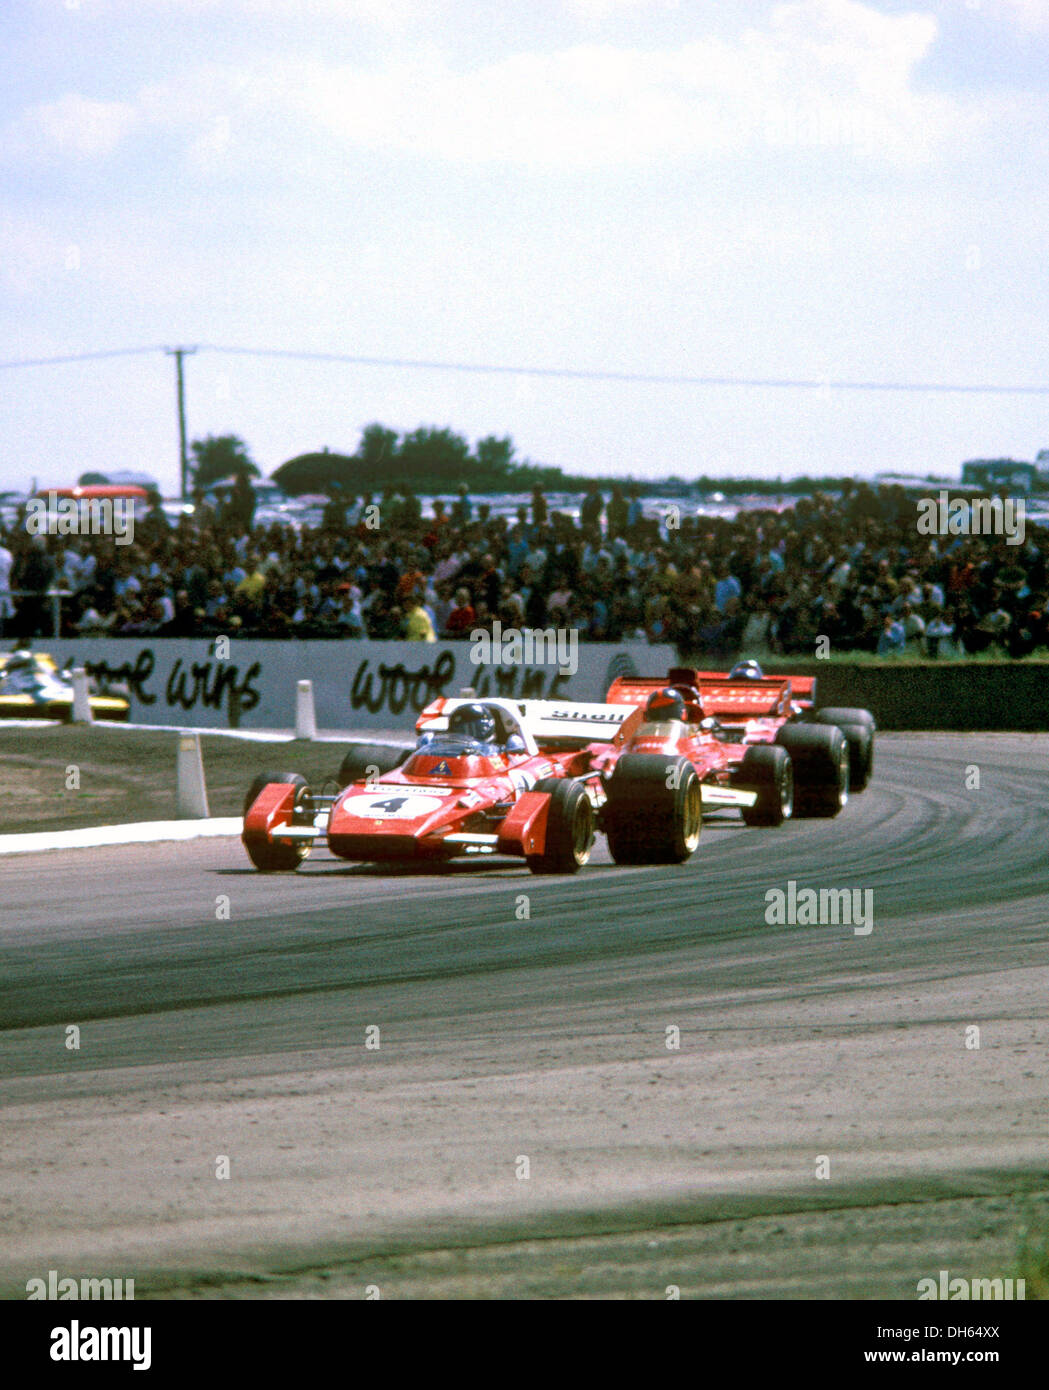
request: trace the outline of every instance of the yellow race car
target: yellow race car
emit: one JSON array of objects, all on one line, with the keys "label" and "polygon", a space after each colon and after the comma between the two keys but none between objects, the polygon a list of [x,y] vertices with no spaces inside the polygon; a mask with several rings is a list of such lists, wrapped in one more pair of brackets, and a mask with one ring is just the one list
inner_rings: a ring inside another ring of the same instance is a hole
[{"label": "yellow race car", "polygon": [[[72,720],[73,704],[72,678],[69,672],[58,668],[50,655],[25,649],[20,649],[7,653],[0,653],[0,718],[42,719],[68,721]],[[89,699],[93,718],[100,720],[128,721],[130,713],[130,699],[118,690],[101,689],[93,678],[89,678]]]}]

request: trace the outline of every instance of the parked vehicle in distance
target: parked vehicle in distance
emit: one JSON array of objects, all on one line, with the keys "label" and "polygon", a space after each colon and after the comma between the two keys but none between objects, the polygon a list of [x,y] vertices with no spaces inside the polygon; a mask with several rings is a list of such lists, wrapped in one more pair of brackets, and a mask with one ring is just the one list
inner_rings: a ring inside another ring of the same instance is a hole
[{"label": "parked vehicle in distance", "polygon": [[138,484],[79,484],[39,489],[27,501],[27,526],[33,534],[65,535],[76,534],[133,534],[133,525],[146,517],[150,504],[150,493]]}]

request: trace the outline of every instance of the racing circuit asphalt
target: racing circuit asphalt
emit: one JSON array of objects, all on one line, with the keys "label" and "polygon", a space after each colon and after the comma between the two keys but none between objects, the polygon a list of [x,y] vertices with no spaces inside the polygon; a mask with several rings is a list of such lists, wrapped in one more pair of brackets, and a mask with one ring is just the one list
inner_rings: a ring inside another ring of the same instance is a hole
[{"label": "racing circuit asphalt", "polygon": [[[1049,1196],[1049,758],[1042,735],[880,735],[873,785],[837,819],[748,831],[733,812],[708,820],[692,862],[670,868],[617,869],[599,839],[592,862],[577,878],[536,878],[514,860],[467,861],[446,869],[395,873],[314,856],[297,876],[257,876],[236,840],[25,855],[0,864],[0,1293],[23,1298],[26,1279],[49,1271],[138,1277],[139,1293],[209,1289],[256,1296],[279,1274],[285,1291],[361,1295],[369,1280],[411,1292],[621,1293],[660,1298],[668,1281],[691,1293],[908,1297],[941,1258],[974,1259],[972,1231],[946,1250],[929,1233],[951,1231],[949,1203],[982,1201],[977,1224],[1001,1212],[995,1256],[1011,1246],[1014,1213]],[[873,889],[874,929],[766,925],[764,893],[793,879],[802,887]],[[941,1202],[945,1217],[903,1237],[898,1217],[842,1227],[846,1213],[899,1213]],[[479,1250],[518,1252],[500,1272],[469,1266]],[[760,1247],[747,1253],[747,1221],[767,1223]],[[805,1214],[807,1235],[786,1229],[790,1212]],[[79,1051],[65,1047],[67,1026],[81,1028]],[[365,1048],[366,1027],[380,1028],[380,1048]],[[980,1027],[980,1049],[964,1045],[969,1025]],[[680,1028],[680,1050],[667,1050],[667,1028]],[[229,1157],[230,1178],[216,1178],[218,1156]]]}]

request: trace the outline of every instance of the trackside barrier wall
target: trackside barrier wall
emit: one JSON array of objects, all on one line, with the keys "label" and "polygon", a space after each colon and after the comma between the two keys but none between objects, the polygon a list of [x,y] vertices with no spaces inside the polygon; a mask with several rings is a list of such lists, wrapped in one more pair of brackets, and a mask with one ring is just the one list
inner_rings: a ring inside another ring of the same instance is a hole
[{"label": "trackside barrier wall", "polygon": [[[211,639],[38,639],[37,645],[64,666],[67,660],[126,683],[132,691],[132,721],[162,725],[190,724],[201,727],[294,728],[298,680],[312,680],[318,729],[406,728],[428,700],[472,685],[481,695],[602,701],[614,675],[659,676],[682,661],[667,644],[578,644],[578,672],[563,675],[553,666],[477,666],[471,663],[469,642],[269,641],[230,639],[228,660],[217,658]],[[1049,663],[977,662],[867,665],[762,657],[767,670],[818,677],[819,704],[870,708],[882,729],[1041,731],[1049,729]],[[710,658],[695,658],[695,664],[706,668]]]},{"label": "trackside barrier wall", "polygon": [[560,670],[556,665],[476,665],[470,660],[471,642],[436,643],[360,641],[260,641],[231,637],[226,656],[212,639],[39,639],[38,646],[53,655],[58,665],[84,665],[95,675],[126,685],[131,691],[131,721],[145,724],[249,729],[295,728],[298,682],[312,681],[317,729],[409,729],[419,711],[435,697],[455,695],[470,686],[480,695],[601,702],[616,675],[664,673],[677,661],[672,646],[642,643],[577,645],[577,671]]},{"label": "trackside barrier wall", "polygon": [[919,665],[850,665],[814,660],[803,662],[763,657],[763,666],[769,672],[817,676],[818,705],[869,708],[881,730],[1004,731],[1049,731],[1049,663],[1000,663],[966,662]]}]

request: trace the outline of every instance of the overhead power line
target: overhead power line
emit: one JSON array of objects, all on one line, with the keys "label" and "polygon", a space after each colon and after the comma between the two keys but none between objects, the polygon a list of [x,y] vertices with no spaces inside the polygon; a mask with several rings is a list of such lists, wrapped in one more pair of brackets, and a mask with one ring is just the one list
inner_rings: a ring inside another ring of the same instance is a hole
[{"label": "overhead power line", "polygon": [[1049,394],[1049,385],[973,384],[888,382],[803,378],[752,377],[645,373],[605,370],[452,362],[424,359],[385,358],[359,355],[208,345],[203,349],[231,355],[340,363],[356,365],[483,374],[499,374],[649,384],[715,386],[814,390],[837,389],[841,390],[989,394]]},{"label": "overhead power line", "polygon": [[41,358],[16,359],[0,362],[0,369],[51,365],[136,355],[156,353],[164,351],[162,346],[144,346],[142,347],[108,350]]},{"label": "overhead power line", "polygon": [[[761,377],[630,372],[612,370],[462,362],[422,359],[381,357],[366,355],[206,344],[199,346],[201,352],[265,359],[279,359],[401,369],[451,372],[482,375],[501,375],[658,385],[806,390],[987,395],[1049,395],[1049,384],[964,383],[862,380],[825,378]],[[167,351],[164,347],[142,347],[48,358],[0,361],[0,369],[36,366]]]}]

